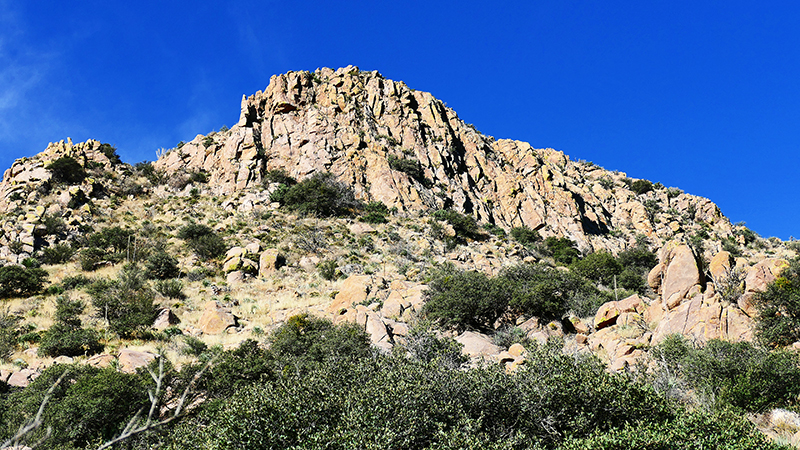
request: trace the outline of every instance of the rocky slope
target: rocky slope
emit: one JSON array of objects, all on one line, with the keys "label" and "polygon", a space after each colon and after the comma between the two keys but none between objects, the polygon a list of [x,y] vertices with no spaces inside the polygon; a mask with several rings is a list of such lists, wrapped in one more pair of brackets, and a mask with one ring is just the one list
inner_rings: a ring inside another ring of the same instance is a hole
[{"label": "rocky slope", "polygon": [[[165,171],[206,171],[215,194],[234,194],[250,188],[259,188],[267,170],[283,169],[297,179],[326,170],[354,188],[358,196],[366,200],[377,200],[403,211],[418,212],[449,208],[474,216],[479,222],[495,224],[507,229],[524,224],[539,231],[543,236],[560,235],[574,239],[582,250],[623,249],[638,234],[644,234],[656,248],[669,239],[683,239],[702,229],[719,238],[731,236],[732,226],[712,201],[662,187],[640,195],[631,190],[624,173],[607,171],[591,163],[571,161],[569,157],[554,149],[535,149],[525,142],[494,138],[482,134],[429,93],[413,90],[403,83],[386,79],[376,72],[363,72],[352,66],[336,70],[320,69],[315,72],[294,72],[273,76],[267,89],[242,99],[240,121],[229,130],[198,137],[161,157],[155,164]],[[393,168],[392,160],[405,160],[417,164],[423,175],[414,178]]]}]

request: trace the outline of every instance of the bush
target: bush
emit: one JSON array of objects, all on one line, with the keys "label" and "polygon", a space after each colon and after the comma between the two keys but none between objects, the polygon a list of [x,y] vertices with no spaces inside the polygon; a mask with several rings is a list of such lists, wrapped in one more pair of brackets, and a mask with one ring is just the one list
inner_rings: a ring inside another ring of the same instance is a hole
[{"label": "bush", "polygon": [[56,357],[63,355],[73,357],[73,356],[90,355],[102,351],[104,346],[100,343],[97,333],[93,330],[81,328],[81,322],[79,316],[86,306],[79,300],[72,301],[64,295],[57,298],[57,304],[55,316],[55,323],[42,336],[38,352],[42,356]]},{"label": "bush", "polygon": [[46,169],[51,172],[53,182],[58,183],[73,184],[80,184],[87,176],[87,174],[83,167],[73,158],[66,156],[57,159],[47,166]]},{"label": "bush", "polygon": [[549,253],[558,264],[569,265],[576,259],[581,255],[576,246],[576,243],[568,238],[564,237],[557,238],[552,236],[545,239],[545,245]]},{"label": "bush", "polygon": [[733,408],[753,412],[761,412],[768,408],[786,406],[794,404],[800,392],[800,357],[796,353],[783,351],[769,351],[746,342],[735,343],[721,340],[711,340],[703,347],[694,347],[682,335],[672,335],[653,349],[654,360],[663,362],[665,369],[678,376],[695,395],[705,404],[718,409]]},{"label": "bush", "polygon": [[208,226],[200,224],[189,224],[179,229],[178,237],[186,241],[188,246],[202,259],[207,260],[216,258],[222,255],[227,250],[223,238],[221,237]]},{"label": "bush", "polygon": [[154,287],[155,291],[165,297],[173,299],[179,299],[181,300],[187,298],[183,291],[183,285],[180,280],[174,279],[168,279],[166,280],[160,280],[156,281]]},{"label": "bush", "polygon": [[28,269],[32,269],[41,267],[41,264],[39,260],[35,258],[31,257],[27,257],[22,261],[22,265],[26,268]]},{"label": "bush", "polygon": [[281,200],[282,205],[291,210],[304,214],[328,217],[350,215],[354,210],[359,209],[360,203],[356,200],[352,189],[344,184],[337,181],[331,173],[314,174],[314,175],[287,189]]},{"label": "bush", "polygon": [[512,228],[510,233],[515,240],[522,245],[527,247],[541,240],[541,237],[537,231],[524,225],[522,226]]},{"label": "bush", "polygon": [[388,162],[391,169],[407,174],[411,178],[417,181],[425,187],[429,189],[432,185],[432,182],[425,177],[424,171],[417,160],[399,158],[394,155],[388,155]]},{"label": "bush", "polygon": [[756,328],[756,334],[759,341],[765,345],[773,347],[784,347],[800,340],[800,258],[795,258],[790,264],[774,282],[770,283],[765,291],[756,295],[754,301],[758,314]]},{"label": "bush", "polygon": [[440,337],[430,329],[427,323],[418,323],[409,330],[405,346],[403,347],[410,357],[425,364],[431,364],[440,365],[449,369],[459,369],[469,362],[469,357],[461,353],[464,346],[450,337]]},{"label": "bush", "polygon": [[445,266],[435,274],[429,283],[423,310],[423,315],[441,326],[448,327],[483,329],[490,329],[496,320],[502,315],[508,305],[507,288],[499,284],[481,272],[473,271],[460,271],[450,266]]},{"label": "bush", "polygon": [[108,143],[104,143],[99,147],[99,151],[105,155],[109,160],[113,164],[121,164],[122,162],[117,152],[117,148]]},{"label": "bush", "polygon": [[7,362],[9,358],[15,350],[17,345],[19,332],[18,325],[23,318],[15,314],[11,314],[6,310],[0,310],[0,361],[4,361]]},{"label": "bush", "polygon": [[78,275],[65,277],[62,281],[61,284],[64,289],[67,290],[75,289],[79,287],[86,286],[92,283],[92,279],[89,278],[81,274]]},{"label": "bush", "polygon": [[265,182],[272,183],[276,183],[284,185],[288,187],[297,184],[296,179],[292,177],[283,169],[274,169],[265,173],[264,178]]},{"label": "bush", "polygon": [[450,209],[438,210],[431,214],[433,218],[440,221],[444,221],[451,225],[455,233],[454,239],[456,243],[462,244],[466,243],[467,239],[478,240],[484,240],[486,236],[476,222],[474,218]]},{"label": "bush", "polygon": [[180,270],[178,266],[178,260],[164,251],[160,251],[149,255],[145,264],[145,278],[152,279],[164,280],[178,277],[180,274]]},{"label": "bush", "polygon": [[62,264],[70,261],[77,251],[69,244],[60,243],[52,246],[43,248],[39,254],[39,258],[44,265],[53,265]]},{"label": "bush", "polygon": [[364,205],[364,213],[359,220],[364,222],[373,224],[384,223],[388,221],[386,217],[389,213],[388,207],[380,201],[373,201]]},{"label": "bush", "polygon": [[634,181],[630,183],[630,189],[639,195],[646,193],[653,190],[653,184],[648,180],[643,179],[639,179]]},{"label": "bush", "polygon": [[26,268],[21,266],[9,265],[0,267],[0,298],[23,297],[29,296],[41,292],[48,275],[44,269],[38,268]]},{"label": "bush", "polygon": [[307,314],[300,314],[289,318],[284,324],[279,327],[269,336],[270,350],[276,359],[284,364],[290,363],[296,369],[301,366],[309,366],[319,364],[325,361],[340,363],[347,360],[353,360],[365,357],[372,354],[370,338],[361,327],[350,323],[334,326],[329,320],[314,317]]},{"label": "bush", "polygon": [[106,261],[107,252],[106,251],[96,247],[89,247],[81,250],[79,257],[80,266],[83,271],[94,271],[102,263]]},{"label": "bush", "polygon": [[615,276],[622,273],[623,267],[614,256],[605,251],[590,253],[582,259],[575,259],[570,266],[571,270],[578,275],[593,281],[601,283],[607,286],[611,285]]},{"label": "bush", "polygon": [[136,335],[140,335],[151,326],[157,315],[157,308],[154,302],[154,293],[145,283],[143,271],[133,264],[127,264],[120,272],[117,280],[96,282],[90,287],[89,291],[92,296],[92,302],[98,316],[106,319],[110,329],[123,337],[130,337]]},{"label": "bush", "polygon": [[541,264],[521,264],[502,270],[498,277],[499,288],[508,296],[508,304],[514,310],[527,316],[535,316],[547,319],[561,319],[572,307],[573,303],[583,301],[584,297],[598,294],[597,290],[589,283],[578,275]]},{"label": "bush", "polygon": [[334,260],[324,260],[317,264],[317,267],[320,275],[323,279],[331,281],[336,279],[342,275],[342,272],[338,268],[338,263]]}]

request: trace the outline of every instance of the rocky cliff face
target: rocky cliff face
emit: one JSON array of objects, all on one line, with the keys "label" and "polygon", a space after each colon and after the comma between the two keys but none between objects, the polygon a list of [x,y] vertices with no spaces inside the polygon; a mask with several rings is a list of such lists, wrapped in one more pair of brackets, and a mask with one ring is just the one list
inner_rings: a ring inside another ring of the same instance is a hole
[{"label": "rocky cliff face", "polygon": [[[166,172],[205,170],[216,193],[229,194],[260,187],[266,171],[282,168],[299,180],[316,172],[329,172],[352,186],[361,199],[381,201],[397,210],[415,213],[448,208],[474,216],[478,221],[508,228],[525,224],[545,236],[564,235],[576,241],[583,250],[624,248],[638,234],[644,234],[656,248],[668,239],[685,238],[701,229],[719,238],[731,235],[731,225],[713,202],[672,189],[656,189],[639,196],[629,188],[625,174],[607,171],[591,163],[573,161],[561,152],[551,149],[535,149],[525,142],[493,138],[482,134],[429,93],[413,90],[403,83],[386,79],[376,72],[363,72],[352,66],[336,70],[320,69],[315,72],[294,72],[273,76],[265,91],[243,98],[240,120],[232,129],[196,138],[160,158],[155,165]],[[393,168],[392,161],[404,160],[417,165],[423,175],[415,178]]]}]

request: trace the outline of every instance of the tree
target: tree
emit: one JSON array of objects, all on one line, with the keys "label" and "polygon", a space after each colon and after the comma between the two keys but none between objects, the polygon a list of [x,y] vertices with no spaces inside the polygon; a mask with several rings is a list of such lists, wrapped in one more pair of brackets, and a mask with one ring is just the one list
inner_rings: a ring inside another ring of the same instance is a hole
[{"label": "tree", "polygon": [[0,298],[22,297],[32,295],[41,291],[49,274],[43,269],[39,268],[26,268],[22,266],[12,265],[0,267]]},{"label": "tree", "polygon": [[124,337],[130,337],[140,333],[151,326],[157,315],[157,309],[154,303],[155,296],[153,290],[149,288],[145,282],[143,271],[134,264],[126,264],[120,272],[117,280],[97,282],[89,290],[92,297],[92,303],[96,310],[97,315],[106,319],[110,329]]},{"label": "tree", "polygon": [[800,258],[795,258],[777,279],[768,285],[766,291],[756,295],[754,299],[758,314],[756,333],[759,340],[765,345],[773,347],[784,347],[800,340]]},{"label": "tree", "polygon": [[83,167],[72,157],[65,156],[55,160],[45,168],[52,173],[52,180],[57,183],[75,184],[79,184],[86,178],[87,174]]}]

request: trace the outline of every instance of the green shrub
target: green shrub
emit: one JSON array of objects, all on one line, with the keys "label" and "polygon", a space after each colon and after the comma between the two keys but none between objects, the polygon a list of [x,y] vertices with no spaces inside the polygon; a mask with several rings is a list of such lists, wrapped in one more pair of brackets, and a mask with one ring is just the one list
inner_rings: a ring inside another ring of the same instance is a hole
[{"label": "green shrub", "polygon": [[140,409],[148,405],[147,388],[153,381],[146,382],[141,376],[118,372],[111,368],[99,369],[86,365],[56,365],[47,369],[25,389],[12,393],[9,398],[11,409],[7,412],[8,428],[13,429],[35,415],[47,391],[53,387],[60,376],[66,372],[65,378],[55,386],[50,399],[43,411],[42,422],[47,425],[34,430],[28,438],[31,443],[46,437],[49,429],[53,433],[44,441],[46,448],[83,448],[91,444],[94,449],[98,442],[109,440],[120,433],[129,419]]},{"label": "green shrub", "polygon": [[481,272],[473,271],[460,271],[450,266],[445,266],[435,274],[429,283],[423,310],[424,316],[443,327],[450,327],[484,329],[490,329],[496,320],[502,315],[508,305],[507,288],[501,285]]},{"label": "green shrub", "polygon": [[334,260],[324,260],[317,264],[317,267],[320,275],[323,279],[331,281],[336,279],[340,277],[342,273],[338,268],[338,263]]},{"label": "green shrub", "polygon": [[31,257],[27,257],[22,261],[22,265],[26,268],[29,269],[33,269],[41,267],[41,264],[39,260],[35,258]]},{"label": "green shrub", "polygon": [[154,285],[155,291],[168,298],[181,300],[187,298],[183,291],[183,283],[177,279],[167,279],[165,280],[157,280]]},{"label": "green shrub", "polygon": [[292,177],[283,169],[272,169],[274,170],[267,171],[264,175],[264,180],[269,183],[276,183],[284,185],[288,187],[297,184],[296,179]]},{"label": "green shrub", "polygon": [[784,347],[800,340],[800,259],[796,258],[790,264],[774,282],[770,283],[765,291],[756,295],[754,301],[758,313],[756,327],[756,334],[759,341],[765,345],[773,347]]},{"label": "green shrub", "polygon": [[501,227],[495,224],[490,223],[486,223],[481,227],[489,233],[500,238],[506,237],[506,231]]},{"label": "green shrub", "polygon": [[180,270],[178,266],[178,260],[164,251],[158,251],[149,256],[145,264],[145,276],[149,279],[153,279],[164,280],[178,277],[180,274]]},{"label": "green shrub", "polygon": [[45,228],[45,234],[50,236],[63,234],[67,232],[67,228],[66,224],[62,218],[52,214],[46,214],[42,216],[41,221]]},{"label": "green shrub", "polygon": [[388,207],[380,201],[374,201],[366,204],[363,209],[364,213],[359,220],[368,223],[374,224],[383,223],[387,223],[388,221],[386,217],[389,213]]},{"label": "green shrub", "polygon": [[524,226],[515,227],[511,229],[511,235],[517,242],[526,247],[536,243],[541,240],[541,237],[537,231],[523,225]]},{"label": "green shrub", "polygon": [[19,332],[18,326],[22,319],[23,318],[15,314],[11,314],[6,310],[0,309],[0,361],[8,362],[8,359],[15,350],[17,345]]},{"label": "green shrub", "polygon": [[576,243],[568,238],[564,237],[557,238],[552,236],[545,239],[545,245],[549,253],[558,264],[569,265],[576,259],[581,255],[577,248]]},{"label": "green shrub", "polygon": [[732,408],[753,412],[759,412],[771,407],[782,407],[794,405],[800,392],[800,356],[793,352],[783,351],[772,351],[754,346],[747,342],[731,342],[713,339],[702,347],[697,347],[688,342],[685,337],[673,334],[653,349],[653,358],[664,365],[662,370],[666,370],[680,378],[690,391],[694,393],[704,404],[719,409]]},{"label": "green shrub", "polygon": [[65,296],[59,296],[57,300],[57,304],[55,316],[55,322],[42,336],[38,352],[42,356],[56,357],[61,355],[70,356],[90,355],[102,351],[104,346],[100,344],[98,334],[93,330],[81,328],[80,315],[86,306],[79,300],[71,300]]},{"label": "green shrub", "polygon": [[99,151],[105,155],[109,160],[113,164],[121,164],[122,162],[117,152],[117,148],[108,143],[104,143],[99,147]]},{"label": "green shrub", "polygon": [[630,189],[639,195],[646,193],[653,190],[653,184],[649,180],[641,179],[630,182]]},{"label": "green shrub", "polygon": [[51,172],[53,182],[58,183],[73,184],[79,184],[86,178],[87,174],[83,167],[73,158],[66,156],[57,159],[47,166],[46,169]]},{"label": "green shrub", "polygon": [[62,264],[70,261],[77,251],[68,243],[59,243],[52,246],[43,248],[38,257],[44,265],[53,265]]},{"label": "green shrub", "polygon": [[334,326],[329,320],[314,317],[307,314],[302,314],[291,317],[268,337],[270,344],[270,350],[274,357],[284,364],[290,363],[294,365],[314,365],[327,361],[340,362],[362,358],[372,354],[370,338],[361,327],[350,323]]},{"label": "green shrub", "polygon": [[584,301],[587,296],[597,295],[596,288],[576,274],[541,264],[521,264],[504,269],[497,277],[498,288],[507,295],[509,306],[514,310],[527,316],[535,316],[547,319],[560,319],[572,308],[575,303]]},{"label": "green shrub", "polygon": [[391,169],[407,174],[411,178],[417,181],[425,187],[430,188],[433,183],[425,177],[424,171],[417,160],[403,158],[399,158],[394,155],[388,155],[388,162]]},{"label": "green shrub", "polygon": [[449,369],[459,369],[469,362],[469,357],[461,353],[464,346],[450,337],[437,336],[437,334],[431,330],[428,323],[419,323],[410,328],[405,344],[403,348],[411,358],[426,364],[431,364],[440,365]]},{"label": "green shrub", "polygon": [[67,290],[75,289],[79,287],[86,286],[92,283],[92,279],[89,278],[81,274],[73,276],[68,276],[63,278],[61,284],[64,289]]},{"label": "green shrub", "polygon": [[604,250],[587,255],[582,259],[575,259],[570,266],[571,271],[578,275],[593,281],[601,283],[607,286],[611,285],[615,276],[622,273],[623,267],[614,256]]},{"label": "green shrub", "polygon": [[27,268],[15,265],[0,267],[0,298],[23,297],[29,296],[41,292],[48,275],[44,269],[38,268]]},{"label": "green shrub", "polygon": [[151,326],[157,315],[157,308],[154,302],[154,292],[146,285],[143,271],[134,264],[127,264],[120,272],[117,280],[95,282],[89,289],[97,315],[107,320],[110,329],[124,337],[140,335]]},{"label": "green shrub", "polygon": [[286,194],[289,190],[289,186],[285,184],[279,184],[274,191],[270,193],[270,202],[284,204],[284,198]]},{"label": "green shrub", "polygon": [[80,266],[83,271],[94,271],[105,260],[107,253],[105,250],[95,247],[89,247],[81,250],[79,257]]},{"label": "green shrub", "polygon": [[207,345],[197,337],[186,335],[188,336],[183,336],[184,342],[187,346],[184,352],[185,354],[199,357],[202,354],[208,349]]},{"label": "green shrub", "polygon": [[222,255],[227,249],[223,239],[209,227],[205,225],[192,223],[181,228],[178,233],[178,237],[186,241],[187,245],[201,258],[205,260],[213,259]]},{"label": "green shrub", "polygon": [[329,173],[315,174],[288,188],[280,201],[285,208],[304,214],[326,217],[350,215],[355,210],[359,209],[360,204],[355,198],[353,191],[349,186],[337,181],[333,175]]},{"label": "green shrub", "polygon": [[[454,239],[455,243],[461,244],[466,243],[468,239],[477,240],[484,240],[486,236],[476,222],[474,218],[450,209],[438,210],[431,214],[433,218],[440,221],[444,221],[451,225],[455,233]],[[444,238],[443,234],[440,238]]]}]

